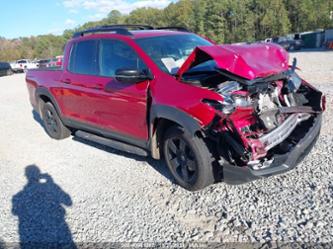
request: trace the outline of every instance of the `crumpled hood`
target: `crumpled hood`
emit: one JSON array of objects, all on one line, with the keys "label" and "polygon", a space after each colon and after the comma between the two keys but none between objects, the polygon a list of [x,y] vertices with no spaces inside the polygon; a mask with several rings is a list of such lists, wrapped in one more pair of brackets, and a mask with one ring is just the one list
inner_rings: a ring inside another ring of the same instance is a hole
[{"label": "crumpled hood", "polygon": [[244,45],[229,45],[201,46],[197,47],[187,59],[178,71],[177,75],[181,77],[186,71],[206,61],[213,59],[219,69],[225,70],[233,74],[249,80],[252,80],[258,78],[267,77],[288,70],[288,59],[289,61],[288,53],[281,46],[274,44],[261,44]]}]

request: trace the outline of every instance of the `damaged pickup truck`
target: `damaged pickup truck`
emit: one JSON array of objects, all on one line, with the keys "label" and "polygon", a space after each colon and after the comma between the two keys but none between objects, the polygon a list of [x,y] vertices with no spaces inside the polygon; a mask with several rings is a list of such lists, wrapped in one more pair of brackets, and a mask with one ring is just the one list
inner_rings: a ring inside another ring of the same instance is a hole
[{"label": "damaged pickup truck", "polygon": [[296,61],[289,65],[288,53],[281,47],[273,44],[232,45],[217,45],[184,29],[174,28],[155,28],[148,26],[126,25],[99,27],[76,33],[65,47],[63,69],[29,70],[26,79],[32,105],[42,118],[46,132],[54,139],[63,139],[71,135],[142,156],[150,155],[155,159],[164,158],[169,169],[178,184],[189,190],[197,190],[221,180],[231,184],[238,184],[285,172],[295,167],[309,152],[315,143],[320,133],[322,112],[325,108],[325,97],[316,89],[297,75]]}]

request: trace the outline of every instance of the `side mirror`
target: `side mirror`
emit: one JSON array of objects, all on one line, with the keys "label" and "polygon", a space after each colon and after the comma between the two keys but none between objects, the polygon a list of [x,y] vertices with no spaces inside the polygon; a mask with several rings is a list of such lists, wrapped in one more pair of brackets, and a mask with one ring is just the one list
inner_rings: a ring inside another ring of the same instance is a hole
[{"label": "side mirror", "polygon": [[130,83],[136,83],[141,82],[147,80],[151,80],[152,78],[152,76],[147,71],[147,73],[140,71],[136,69],[117,69],[115,73],[115,77],[119,82]]}]

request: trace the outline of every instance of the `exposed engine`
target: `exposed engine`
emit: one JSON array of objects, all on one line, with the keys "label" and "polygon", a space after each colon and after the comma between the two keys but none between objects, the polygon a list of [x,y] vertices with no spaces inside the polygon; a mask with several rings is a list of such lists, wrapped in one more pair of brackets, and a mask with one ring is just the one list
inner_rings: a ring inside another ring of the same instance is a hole
[{"label": "exposed engine", "polygon": [[271,130],[275,128],[279,125],[278,108],[282,106],[278,96],[278,92],[276,87],[275,90],[270,93],[259,93],[258,101],[257,110],[259,117],[261,121],[266,128],[267,130]]},{"label": "exposed engine", "polygon": [[[281,79],[263,82],[255,87],[249,84],[243,84],[236,81],[226,81],[217,85],[215,91],[223,97],[223,101],[218,103],[208,102],[221,112],[221,118],[219,122],[223,122],[226,125],[217,125],[217,130],[222,136],[222,144],[226,144],[230,145],[229,155],[225,155],[231,163],[238,165],[244,164],[251,165],[258,168],[268,167],[272,159],[273,152],[277,147],[287,151],[292,146],[293,142],[290,136],[298,124],[310,118],[315,111],[316,107],[308,105],[311,98],[319,98],[311,96],[312,94],[317,95],[308,87],[301,85],[301,80],[295,73],[291,72],[288,78]],[[218,127],[223,127],[220,131]]]},{"label": "exposed engine", "polygon": [[[282,87],[282,82],[278,83],[272,83],[268,85],[266,89],[262,89],[262,91],[258,93],[250,94],[246,89],[246,87],[242,87],[241,84],[234,81],[228,81],[218,85],[217,91],[224,99],[223,104],[224,106],[222,111],[226,114],[231,114],[236,108],[240,109],[243,107],[248,107],[253,108],[253,113],[258,119],[261,128],[267,131],[273,130],[276,127],[283,122],[283,118],[279,112],[279,108],[283,107],[284,101],[280,99]],[[284,106],[290,106],[289,102]]]}]

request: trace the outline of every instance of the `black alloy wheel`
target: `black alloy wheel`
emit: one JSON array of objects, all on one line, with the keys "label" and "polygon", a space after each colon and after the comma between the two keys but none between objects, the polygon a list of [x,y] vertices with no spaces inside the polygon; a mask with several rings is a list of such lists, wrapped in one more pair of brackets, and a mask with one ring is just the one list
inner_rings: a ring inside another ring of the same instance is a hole
[{"label": "black alloy wheel", "polygon": [[209,150],[205,141],[201,138],[188,132],[183,128],[179,126],[171,126],[165,133],[163,140],[163,152],[165,160],[170,172],[178,184],[188,190],[193,191],[202,189],[211,184],[215,181],[213,169],[212,165],[215,159]]},{"label": "black alloy wheel", "polygon": [[171,139],[167,140],[167,160],[171,163],[173,173],[177,176],[178,180],[180,180],[187,184],[193,184],[196,180],[198,173],[198,169],[196,160],[192,150],[185,140],[180,137],[176,137]]},{"label": "black alloy wheel", "polygon": [[70,136],[71,135],[71,131],[63,124],[56,110],[53,105],[49,102],[44,103],[41,99],[41,114],[45,130],[50,137],[58,140],[66,138]]},{"label": "black alloy wheel", "polygon": [[59,124],[58,124],[54,114],[53,111],[54,110],[47,109],[44,116],[45,120],[46,129],[51,133],[56,134],[58,133],[60,128],[59,129]]}]

